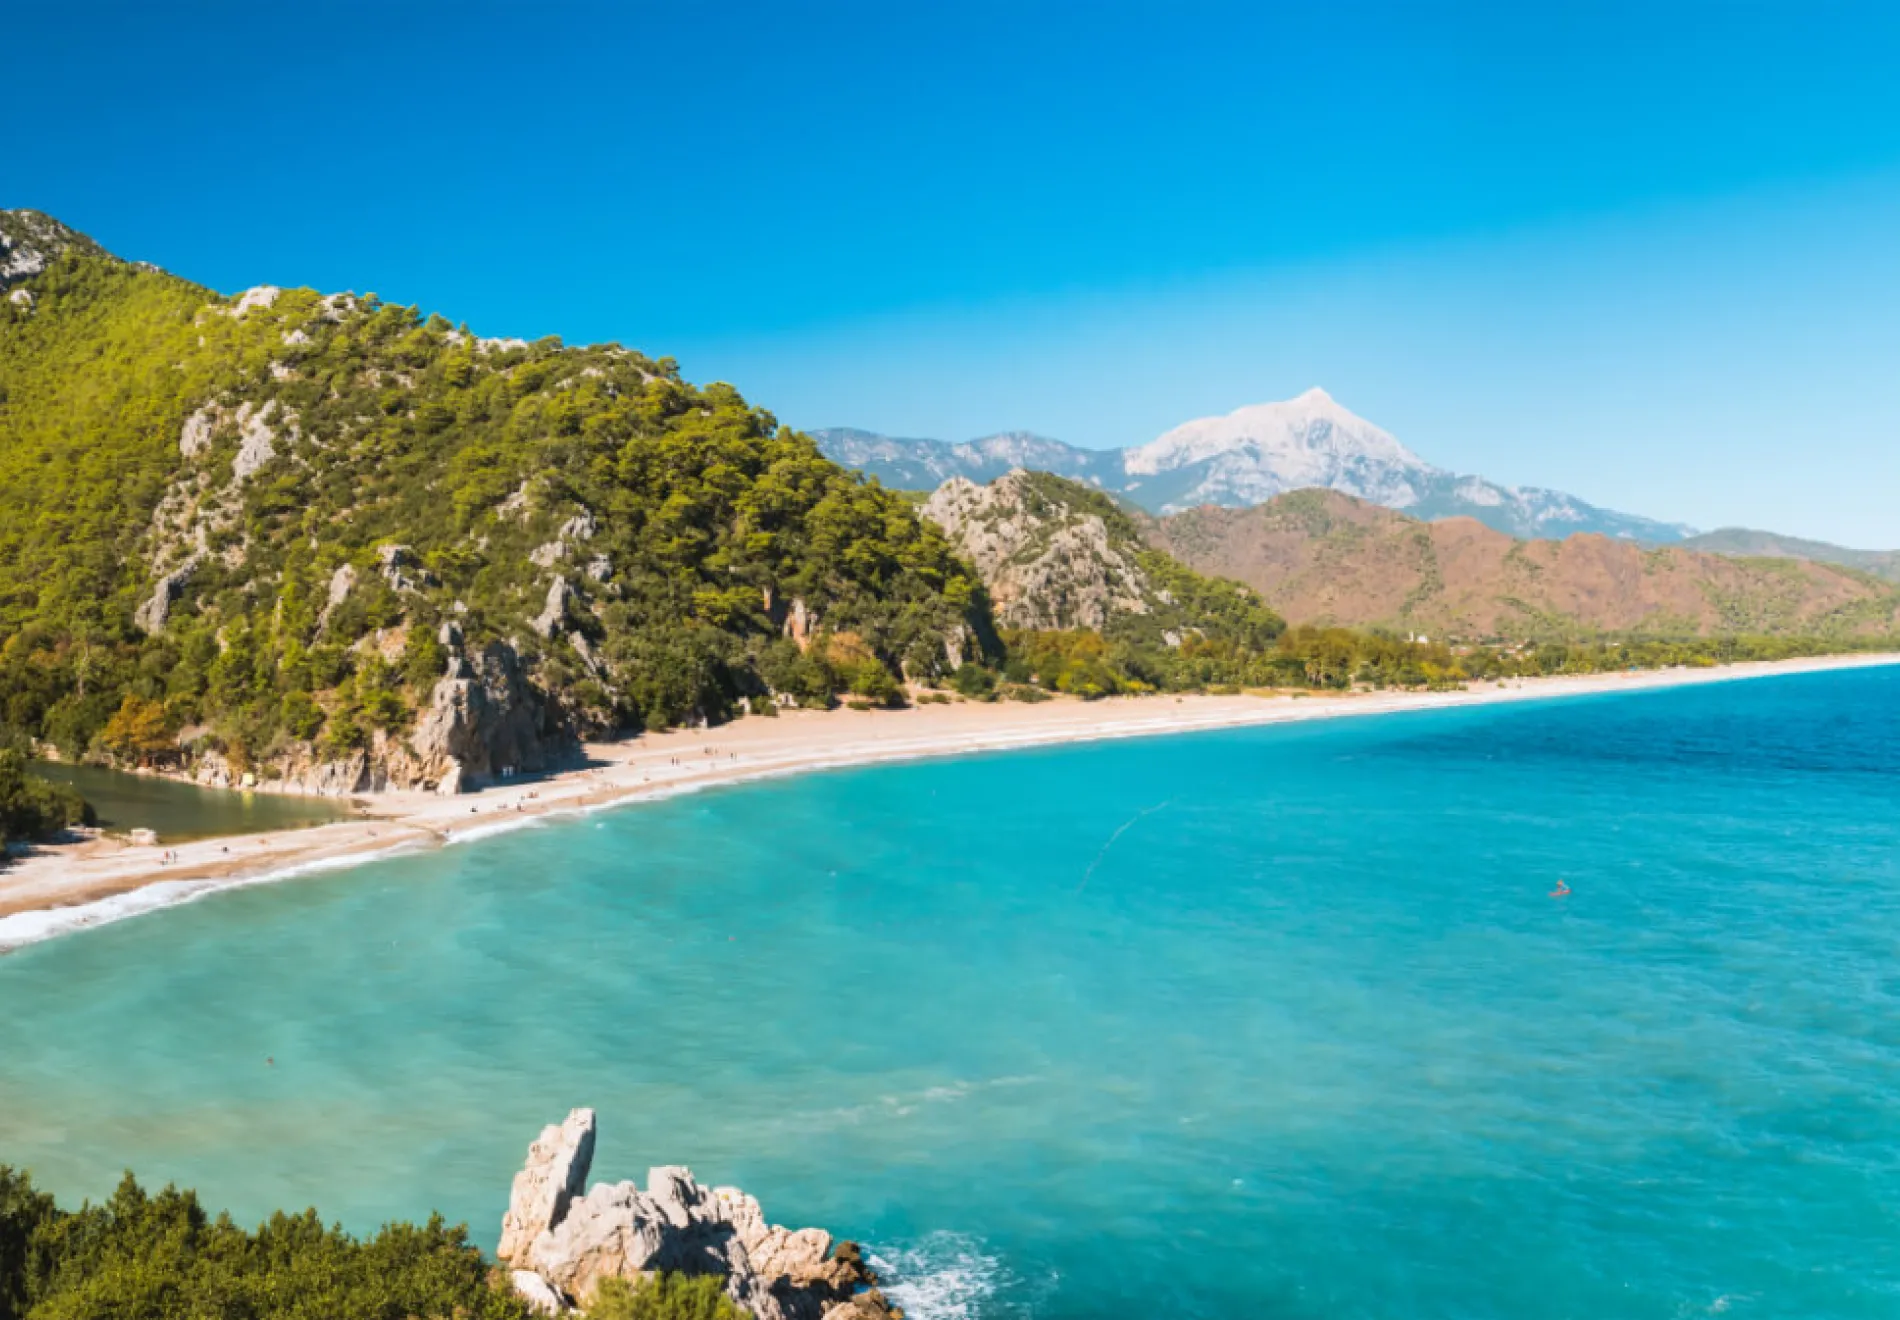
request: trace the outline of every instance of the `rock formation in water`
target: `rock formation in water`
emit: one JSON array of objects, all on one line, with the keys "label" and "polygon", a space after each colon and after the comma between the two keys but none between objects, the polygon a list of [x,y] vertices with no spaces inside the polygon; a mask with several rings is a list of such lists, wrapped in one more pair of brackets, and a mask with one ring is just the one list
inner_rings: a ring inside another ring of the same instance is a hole
[{"label": "rock formation in water", "polygon": [[496,1255],[510,1267],[515,1290],[545,1314],[560,1314],[589,1302],[606,1278],[634,1280],[661,1271],[720,1275],[733,1302],[759,1320],[891,1320],[900,1314],[885,1301],[856,1244],[837,1242],[821,1228],[790,1230],[768,1223],[756,1199],[734,1188],[703,1188],[683,1166],[651,1168],[644,1191],[632,1181],[584,1188],[595,1148],[596,1122],[592,1109],[575,1109],[562,1124],[548,1126],[530,1146],[525,1167],[516,1175]]}]

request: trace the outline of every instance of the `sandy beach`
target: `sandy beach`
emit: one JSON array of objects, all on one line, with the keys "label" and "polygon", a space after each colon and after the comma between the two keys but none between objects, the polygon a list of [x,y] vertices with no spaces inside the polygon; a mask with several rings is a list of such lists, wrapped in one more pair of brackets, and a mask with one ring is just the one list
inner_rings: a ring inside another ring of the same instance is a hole
[{"label": "sandy beach", "polygon": [[390,793],[363,798],[360,816],[328,826],[143,847],[110,836],[36,850],[0,872],[0,952],[237,886],[282,880],[402,852],[463,844],[553,815],[585,812],[734,783],[830,768],[1088,741],[1651,689],[1899,663],[1899,654],[1815,658],[1719,667],[1518,680],[1441,693],[1162,695],[1086,702],[1064,698],[1038,704],[960,702],[890,711],[787,712],[775,719],[751,718],[713,729],[683,730],[587,747],[587,766],[449,798],[420,793]]}]

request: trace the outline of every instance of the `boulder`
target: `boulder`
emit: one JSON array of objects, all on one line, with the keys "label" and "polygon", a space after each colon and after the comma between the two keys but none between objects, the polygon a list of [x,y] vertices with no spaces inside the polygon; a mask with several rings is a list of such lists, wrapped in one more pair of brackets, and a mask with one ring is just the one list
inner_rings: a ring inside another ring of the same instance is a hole
[{"label": "boulder", "polygon": [[568,1309],[564,1298],[540,1276],[529,1270],[516,1270],[511,1273],[511,1282],[514,1289],[526,1302],[530,1309],[540,1314],[555,1316],[561,1315]]},{"label": "boulder", "polygon": [[498,1252],[515,1270],[515,1289],[529,1299],[554,1297],[564,1306],[587,1305],[605,1279],[634,1280],[661,1270],[722,1277],[728,1297],[757,1320],[892,1320],[896,1314],[874,1288],[876,1280],[853,1243],[837,1243],[822,1229],[788,1230],[767,1221],[756,1199],[734,1188],[705,1189],[682,1165],[651,1168],[644,1191],[632,1181],[598,1185],[579,1195],[593,1147],[593,1111],[576,1109],[562,1125],[547,1128],[530,1149],[526,1166],[516,1178]]},{"label": "boulder", "polygon": [[404,545],[385,545],[378,548],[379,570],[391,589],[400,594],[416,592],[437,585],[434,576],[421,566],[411,546]]}]

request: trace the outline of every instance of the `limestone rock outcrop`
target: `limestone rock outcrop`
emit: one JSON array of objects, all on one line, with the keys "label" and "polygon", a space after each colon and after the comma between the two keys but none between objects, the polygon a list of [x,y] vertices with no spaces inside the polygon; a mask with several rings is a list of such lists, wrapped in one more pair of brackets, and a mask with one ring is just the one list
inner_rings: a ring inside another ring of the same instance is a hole
[{"label": "limestone rock outcrop", "polygon": [[149,635],[162,632],[168,623],[172,607],[180,597],[201,565],[202,557],[194,554],[177,568],[161,577],[155,584],[152,595],[137,608],[134,617],[135,624]]},{"label": "limestone rock outcrop", "polygon": [[[254,787],[260,791],[338,797],[394,791],[423,790],[453,795],[517,773],[536,773],[554,768],[574,754],[578,744],[549,707],[547,695],[531,681],[519,656],[508,643],[497,641],[466,655],[459,630],[451,622],[439,634],[451,652],[448,671],[436,682],[431,701],[406,736],[375,729],[366,746],[326,757],[321,743],[297,744],[256,764]],[[200,751],[188,756],[188,776],[206,786],[237,787],[241,779],[222,755]]]},{"label": "limestone rock outcrop", "polygon": [[550,586],[542,612],[530,625],[542,638],[553,638],[569,615],[570,607],[575,598],[573,589],[565,577],[557,576]]},{"label": "limestone rock outcrop", "polygon": [[658,1271],[721,1276],[731,1299],[758,1320],[895,1320],[900,1315],[885,1301],[858,1248],[817,1228],[790,1230],[768,1223],[756,1199],[734,1188],[705,1189],[684,1166],[651,1168],[644,1190],[632,1181],[596,1185],[581,1195],[595,1147],[595,1114],[578,1108],[537,1137],[515,1182],[497,1255],[509,1265],[516,1290],[538,1310],[555,1313],[587,1303],[607,1278],[634,1280]]},{"label": "limestone rock outcrop", "polygon": [[953,545],[974,563],[989,592],[998,622],[1007,627],[1034,629],[1104,628],[1115,615],[1149,613],[1154,593],[1139,562],[1140,545],[1130,537],[1116,536],[1102,512],[1072,503],[1069,493],[1047,478],[1016,469],[983,487],[958,476],[944,483],[923,506],[924,515],[941,526]]},{"label": "limestone rock outcrop", "polygon": [[418,780],[431,781],[442,791],[454,792],[482,781],[522,771],[537,772],[551,767],[566,744],[556,731],[545,727],[545,698],[529,680],[513,647],[496,641],[472,656],[453,658],[449,672],[436,684],[429,709],[421,714],[409,742],[419,763]]},{"label": "limestone rock outcrop", "polygon": [[527,1163],[515,1177],[497,1254],[506,1260],[522,1254],[542,1233],[549,1232],[564,1219],[572,1201],[584,1193],[586,1176],[592,1161],[596,1123],[593,1109],[574,1109],[562,1124],[548,1126],[529,1148]]}]

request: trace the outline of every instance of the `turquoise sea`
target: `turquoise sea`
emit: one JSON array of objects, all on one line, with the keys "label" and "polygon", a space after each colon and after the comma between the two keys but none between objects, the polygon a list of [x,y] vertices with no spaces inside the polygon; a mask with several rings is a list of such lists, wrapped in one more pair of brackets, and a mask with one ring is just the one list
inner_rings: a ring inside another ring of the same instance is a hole
[{"label": "turquoise sea", "polygon": [[1895,1317],[1900,1294],[1900,668],[1022,752],[816,775],[614,811],[423,855],[228,894],[0,957],[0,1154],[68,1198],[107,1193],[122,1168],[191,1184],[244,1219],[307,1203],[357,1229],[439,1208],[490,1244],[527,1141],[574,1104],[601,1110],[600,1177],[673,1161],[755,1192],[779,1223],[818,1223],[871,1243],[916,1320],[952,1317]]}]

